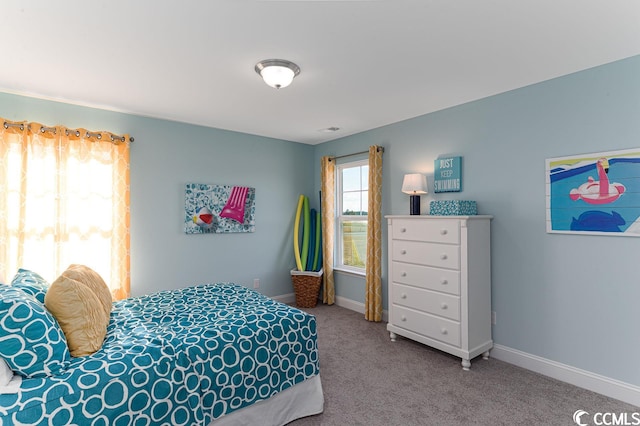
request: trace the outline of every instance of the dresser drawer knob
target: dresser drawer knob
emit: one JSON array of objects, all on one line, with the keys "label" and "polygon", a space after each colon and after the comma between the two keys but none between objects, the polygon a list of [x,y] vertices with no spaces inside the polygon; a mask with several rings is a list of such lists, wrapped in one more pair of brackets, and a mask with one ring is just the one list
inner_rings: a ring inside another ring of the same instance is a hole
[{"label": "dresser drawer knob", "polygon": [[401,296],[402,299],[406,299],[407,297],[406,293],[402,293]]},{"label": "dresser drawer knob", "polygon": [[441,309],[446,310],[448,307],[449,306],[445,303],[441,303]]},{"label": "dresser drawer knob", "polygon": [[405,322],[407,319],[405,315],[402,315],[401,317],[401,321]]},{"label": "dresser drawer knob", "polygon": [[407,275],[407,273],[403,271],[402,273],[401,271],[401,277],[406,277]]},{"label": "dresser drawer knob", "polygon": [[400,231],[402,233],[406,233],[406,228],[401,228]]},{"label": "dresser drawer knob", "polygon": [[401,250],[400,253],[401,255],[405,255],[407,253],[406,250]]},{"label": "dresser drawer knob", "polygon": [[446,255],[448,254],[441,254],[440,259],[442,260],[446,260],[448,256]]},{"label": "dresser drawer knob", "polygon": [[441,235],[445,235],[449,232],[445,229],[441,229],[440,232]]},{"label": "dresser drawer knob", "polygon": [[442,280],[441,278],[441,283],[442,285],[446,285],[448,284],[448,280],[443,278]]},{"label": "dresser drawer knob", "polygon": [[446,328],[442,328],[441,330],[441,334],[443,335],[447,335],[448,333],[447,329]]}]

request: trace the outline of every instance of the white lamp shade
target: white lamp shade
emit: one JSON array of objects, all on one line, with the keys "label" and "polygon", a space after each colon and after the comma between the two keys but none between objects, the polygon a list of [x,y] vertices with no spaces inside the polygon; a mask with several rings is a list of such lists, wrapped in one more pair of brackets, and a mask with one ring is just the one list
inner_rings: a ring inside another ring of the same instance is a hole
[{"label": "white lamp shade", "polygon": [[261,70],[260,74],[266,84],[272,87],[277,88],[282,88],[286,87],[291,84],[295,76],[295,74],[293,70],[287,67],[283,66],[270,65]]},{"label": "white lamp shade", "polygon": [[426,176],[418,173],[413,174],[405,174],[403,179],[402,192],[408,194],[412,195],[427,194],[428,190]]}]

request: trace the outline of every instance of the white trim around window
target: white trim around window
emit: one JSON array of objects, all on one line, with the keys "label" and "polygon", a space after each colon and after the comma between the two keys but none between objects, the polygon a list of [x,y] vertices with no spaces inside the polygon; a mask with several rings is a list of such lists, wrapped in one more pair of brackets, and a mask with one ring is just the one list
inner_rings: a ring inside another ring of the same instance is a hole
[{"label": "white trim around window", "polygon": [[[368,159],[363,159],[344,163],[336,165],[336,195],[335,246],[334,270],[360,275],[365,274],[366,248],[366,230],[368,219],[367,212],[368,204],[367,200],[368,194]],[[345,235],[344,229],[348,229]]]}]

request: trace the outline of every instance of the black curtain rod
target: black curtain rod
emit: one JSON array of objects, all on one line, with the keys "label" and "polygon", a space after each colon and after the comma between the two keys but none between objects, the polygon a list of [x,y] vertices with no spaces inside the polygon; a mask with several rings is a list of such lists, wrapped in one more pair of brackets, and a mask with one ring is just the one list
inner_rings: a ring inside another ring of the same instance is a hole
[{"label": "black curtain rod", "polygon": [[[350,154],[348,154],[340,156],[335,156],[330,158],[329,161],[354,156],[364,154],[366,154],[370,151],[361,151],[363,152],[358,152]],[[381,152],[380,151],[384,152],[384,147],[377,146],[379,147],[376,148],[377,152]]]}]

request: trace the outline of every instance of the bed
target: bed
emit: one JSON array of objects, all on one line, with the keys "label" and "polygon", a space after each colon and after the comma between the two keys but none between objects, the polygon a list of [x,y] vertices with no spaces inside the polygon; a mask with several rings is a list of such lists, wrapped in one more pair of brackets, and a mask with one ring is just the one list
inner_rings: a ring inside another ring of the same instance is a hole
[{"label": "bed", "polygon": [[275,301],[243,286],[230,283],[215,283],[168,291],[114,302],[102,347],[92,355],[66,358],[67,362],[55,366],[58,371],[41,377],[23,378],[17,389],[0,392],[0,425],[27,424],[31,425],[60,424],[105,425],[198,425],[285,424],[297,418],[322,413],[324,401],[320,379],[315,316]]}]

